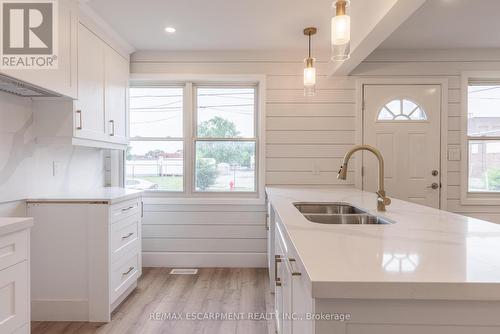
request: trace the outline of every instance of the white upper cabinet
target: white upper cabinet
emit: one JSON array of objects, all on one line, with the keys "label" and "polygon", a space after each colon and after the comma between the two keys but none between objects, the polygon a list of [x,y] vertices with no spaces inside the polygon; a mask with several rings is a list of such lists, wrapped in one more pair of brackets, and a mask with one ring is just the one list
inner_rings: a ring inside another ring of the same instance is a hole
[{"label": "white upper cabinet", "polygon": [[117,51],[103,36],[99,34],[98,29],[86,18],[83,22],[81,18],[76,27],[78,37],[76,66],[77,70],[77,99],[72,101],[63,99],[53,100],[35,100],[33,105],[35,110],[35,123],[38,143],[66,143],[74,145],[118,149],[125,149],[128,142],[128,129],[127,125],[128,115],[129,65],[128,59]]},{"label": "white upper cabinet", "polygon": [[0,70],[0,73],[4,74],[54,92],[58,94],[72,98],[77,98],[77,37],[78,15],[78,4],[76,0],[58,0],[58,9],[59,13],[58,18],[58,65],[57,69],[37,69],[33,70],[21,69]]},{"label": "white upper cabinet", "polygon": [[127,126],[128,111],[128,102],[129,72],[129,62],[114,50],[108,47],[105,51],[105,108],[106,122],[108,126],[107,133],[111,141],[124,144],[128,143]]},{"label": "white upper cabinet", "polygon": [[[76,101],[75,122],[75,137],[98,140],[106,140],[105,113],[105,60],[106,46],[104,42],[92,32],[83,25],[79,23],[78,28],[78,100]],[[120,112],[125,113],[125,108]]]}]

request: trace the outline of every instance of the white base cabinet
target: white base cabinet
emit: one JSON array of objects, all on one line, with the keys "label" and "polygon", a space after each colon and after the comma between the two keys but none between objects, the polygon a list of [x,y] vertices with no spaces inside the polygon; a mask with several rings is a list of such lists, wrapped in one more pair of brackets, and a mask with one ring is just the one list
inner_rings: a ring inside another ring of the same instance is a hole
[{"label": "white base cabinet", "polygon": [[[33,224],[31,219],[27,218],[20,218],[20,224],[23,224],[22,228],[17,229],[14,222],[16,218],[0,218],[0,227],[5,227],[8,223],[10,231],[5,234],[0,233],[0,333],[30,333],[30,308],[29,306],[30,294],[30,228]],[[2,223],[2,220],[10,220],[6,223]]]},{"label": "white base cabinet", "polygon": [[[274,261],[271,265],[270,272],[275,272],[274,280],[276,324],[276,334],[283,334],[414,334],[468,334],[472,333],[491,334],[500,333],[500,301],[494,300],[479,301],[469,300],[439,300],[377,299],[313,298],[313,292],[307,272],[302,264],[279,216],[276,212],[271,212],[270,230],[274,231]],[[457,294],[468,287],[457,285]],[[324,265],[335,265],[329,262]]]},{"label": "white base cabinet", "polygon": [[109,322],[112,311],[135,287],[142,271],[141,250],[141,225],[142,205],[141,196],[121,201],[115,201],[111,204],[105,201],[77,201],[73,202],[49,201],[28,201],[28,215],[34,217],[37,223],[32,233],[32,320]]}]

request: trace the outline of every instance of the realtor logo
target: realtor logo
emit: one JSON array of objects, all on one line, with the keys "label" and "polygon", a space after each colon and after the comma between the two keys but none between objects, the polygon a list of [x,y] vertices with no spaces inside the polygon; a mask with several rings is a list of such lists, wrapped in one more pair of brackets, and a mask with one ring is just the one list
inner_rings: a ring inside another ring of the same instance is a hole
[{"label": "realtor logo", "polygon": [[57,68],[58,35],[57,30],[58,15],[57,8],[57,0],[0,0],[0,16],[2,19],[1,30],[1,58],[0,67],[3,69],[53,69]]}]

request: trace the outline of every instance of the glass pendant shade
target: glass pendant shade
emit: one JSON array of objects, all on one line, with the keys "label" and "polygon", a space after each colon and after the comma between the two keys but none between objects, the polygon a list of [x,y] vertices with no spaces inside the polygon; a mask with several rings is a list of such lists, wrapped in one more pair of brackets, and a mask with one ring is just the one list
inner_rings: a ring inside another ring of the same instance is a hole
[{"label": "glass pendant shade", "polygon": [[304,95],[307,96],[314,96],[315,94],[316,76],[316,70],[314,66],[314,59],[312,58],[308,58],[304,61],[306,62],[306,66],[304,69],[303,79],[304,87]]},{"label": "glass pendant shade", "polygon": [[346,14],[345,10],[347,5],[346,1],[339,0],[336,4],[336,16],[333,17],[331,21],[331,34],[332,56],[332,60],[336,61],[340,61],[348,59],[350,55],[350,16]]},{"label": "glass pendant shade", "polygon": [[314,66],[315,59],[311,55],[311,36],[317,33],[317,28],[313,27],[309,27],[304,29],[304,35],[308,36],[308,56],[305,60],[305,65],[303,73],[304,96],[315,96],[316,74],[316,70]]}]

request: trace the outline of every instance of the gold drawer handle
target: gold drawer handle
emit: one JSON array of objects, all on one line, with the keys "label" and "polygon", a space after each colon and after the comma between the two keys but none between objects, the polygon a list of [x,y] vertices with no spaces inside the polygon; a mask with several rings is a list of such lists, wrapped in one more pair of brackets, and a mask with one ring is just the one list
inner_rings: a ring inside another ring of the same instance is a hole
[{"label": "gold drawer handle", "polygon": [[131,231],[128,235],[124,236],[122,236],[122,239],[127,239],[133,235],[135,234],[132,232]]},{"label": "gold drawer handle", "polygon": [[278,275],[278,263],[281,263],[282,261],[281,256],[279,255],[275,255],[275,282],[277,287],[278,287],[282,286],[281,279]]},{"label": "gold drawer handle", "polygon": [[123,273],[122,272],[122,276],[126,276],[127,275],[134,270],[134,267],[132,266],[130,267],[129,267],[128,271],[127,271]]}]

